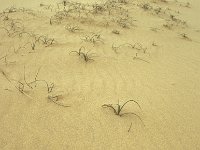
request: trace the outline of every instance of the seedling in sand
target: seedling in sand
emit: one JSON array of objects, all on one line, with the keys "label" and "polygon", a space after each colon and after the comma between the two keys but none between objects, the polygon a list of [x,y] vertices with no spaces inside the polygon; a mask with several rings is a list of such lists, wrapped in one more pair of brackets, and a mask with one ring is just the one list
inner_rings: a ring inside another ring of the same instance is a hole
[{"label": "seedling in sand", "polygon": [[40,41],[42,41],[43,44],[47,47],[53,44],[55,41],[53,38],[49,38],[48,36],[41,36],[37,39]]},{"label": "seedling in sand", "polygon": [[95,57],[91,55],[95,53],[89,53],[89,51],[85,53],[82,53],[82,58],[83,58],[85,62],[92,61],[93,61],[95,60],[91,58],[93,57]]},{"label": "seedling in sand", "polygon": [[125,105],[129,103],[130,102],[134,102],[141,110],[141,108],[137,101],[133,100],[129,100],[127,101],[122,105],[119,104],[119,102],[118,100],[118,104],[114,104],[118,107],[114,107],[113,104],[105,104],[101,106],[104,108],[110,108],[114,111],[115,115],[120,116],[120,117],[124,115],[131,114],[132,114],[136,116],[142,121],[140,117],[141,116],[139,116],[136,114],[131,112],[129,113],[122,113],[122,111]]},{"label": "seedling in sand", "polygon": [[95,57],[94,54],[96,53],[89,53],[90,51],[85,52],[81,51],[86,49],[83,47],[82,47],[77,51],[72,51],[68,54],[75,53],[86,62],[93,61],[94,61],[93,57]]}]

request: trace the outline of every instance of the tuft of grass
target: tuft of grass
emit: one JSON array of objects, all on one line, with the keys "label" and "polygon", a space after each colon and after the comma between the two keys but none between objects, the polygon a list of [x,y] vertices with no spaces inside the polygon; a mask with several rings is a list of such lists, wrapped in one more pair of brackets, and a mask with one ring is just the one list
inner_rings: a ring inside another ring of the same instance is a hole
[{"label": "tuft of grass", "polygon": [[81,49],[80,47],[78,51],[72,51],[68,54],[75,53],[86,62],[93,61],[94,61],[93,57],[95,57],[94,54],[96,53],[90,53],[90,51],[85,52],[81,50],[85,50],[84,46],[83,48],[82,46]]},{"label": "tuft of grass", "polygon": [[113,110],[114,114],[121,117],[121,116],[129,114],[132,114],[136,116],[142,121],[141,117],[140,116],[136,114],[131,112],[129,113],[122,113],[122,111],[126,104],[130,103],[128,102],[134,102],[141,110],[141,107],[138,103],[137,101],[133,100],[129,100],[127,101],[121,105],[120,105],[118,100],[118,104],[114,104],[116,105],[116,107],[112,104],[103,104],[102,107],[105,108],[111,108]]},{"label": "tuft of grass", "polygon": [[47,47],[53,44],[54,44],[55,40],[54,38],[50,38],[46,35],[43,35],[41,36],[37,39],[43,43],[41,44],[43,44]]}]

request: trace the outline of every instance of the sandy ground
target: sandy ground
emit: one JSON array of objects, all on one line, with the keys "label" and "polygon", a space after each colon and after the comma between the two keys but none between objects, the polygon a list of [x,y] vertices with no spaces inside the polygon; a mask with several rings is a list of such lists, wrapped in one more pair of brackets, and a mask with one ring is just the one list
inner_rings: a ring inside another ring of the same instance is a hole
[{"label": "sandy ground", "polygon": [[[200,43],[200,1],[196,0],[186,1],[164,1],[160,0],[142,1],[114,2],[106,3],[101,1],[92,6],[94,1],[84,1],[84,5],[69,1],[64,8],[64,2],[57,5],[58,1],[43,0],[44,2],[20,0],[1,0],[0,29],[0,128],[0,150],[7,150],[87,150],[196,150],[200,149]],[[121,117],[115,114],[112,108],[103,108],[102,104],[111,104],[116,110],[118,101],[120,105],[131,99],[137,101],[127,103],[120,113]],[[137,114],[123,114],[130,112]]]}]

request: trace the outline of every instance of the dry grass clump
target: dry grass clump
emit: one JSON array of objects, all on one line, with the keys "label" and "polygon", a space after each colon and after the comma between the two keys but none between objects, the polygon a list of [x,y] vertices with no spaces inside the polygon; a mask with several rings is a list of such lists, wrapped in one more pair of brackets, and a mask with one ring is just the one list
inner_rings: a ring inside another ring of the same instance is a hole
[{"label": "dry grass clump", "polygon": [[55,15],[51,16],[50,21],[51,25],[55,24],[59,24],[66,20],[71,19],[76,19],[83,23],[82,19],[83,20],[91,20],[98,23],[99,21],[103,19],[103,22],[113,22],[119,25],[124,28],[132,26],[132,20],[130,16],[129,9],[128,10],[126,6],[130,3],[126,0],[107,0],[107,1],[100,3],[91,4],[87,4],[75,2],[70,2],[68,1],[57,4],[57,6],[58,10],[56,11]]},{"label": "dry grass clump", "polygon": [[[125,104],[120,105],[118,100],[118,104],[114,104],[118,107],[114,107],[113,104],[103,104],[102,107],[105,108],[110,108],[114,111],[115,115],[117,115],[121,117],[122,116],[126,114],[135,114],[137,116],[139,115],[137,115],[134,113],[121,113],[125,105],[129,103],[130,102],[135,102],[133,103],[137,104],[137,106],[141,109],[140,105],[138,104],[139,103],[134,100],[129,100],[124,103]],[[141,119],[140,116],[139,118]]]},{"label": "dry grass clump", "polygon": [[90,53],[90,51],[85,52],[85,47],[81,47],[81,49],[80,47],[78,51],[72,51],[68,54],[74,53],[77,54],[80,58],[84,60],[85,62],[94,61],[94,59],[92,58],[96,57],[95,53]]},{"label": "dry grass clump", "polygon": [[39,80],[38,77],[40,69],[38,69],[37,73],[35,75],[34,80],[28,82],[26,77],[25,66],[24,67],[24,73],[23,80],[20,80],[10,79],[6,73],[2,70],[0,69],[1,74],[5,77],[8,82],[9,80],[9,83],[15,87],[18,91],[27,97],[31,99],[33,99],[33,97],[32,97],[27,93],[30,93],[30,90],[32,90],[37,87],[39,83],[44,83],[46,86],[48,95],[48,99],[54,103],[60,106],[67,107],[71,107],[68,105],[66,105],[60,102],[59,103],[59,99],[63,96],[61,95],[57,95],[52,93],[54,88],[55,88],[55,87],[54,83],[47,82],[46,80]]},{"label": "dry grass clump", "polygon": [[139,118],[140,121],[144,124],[140,116],[135,113],[131,112],[126,112],[122,113],[122,111],[127,104],[131,102],[134,102],[139,108],[140,110],[141,108],[141,107],[138,103],[137,101],[133,100],[129,100],[123,103],[124,104],[119,104],[119,100],[118,103],[114,105],[112,104],[103,104],[102,107],[105,108],[109,108],[113,110],[114,114],[121,117],[125,115],[130,115],[128,114],[134,115],[138,118]]}]

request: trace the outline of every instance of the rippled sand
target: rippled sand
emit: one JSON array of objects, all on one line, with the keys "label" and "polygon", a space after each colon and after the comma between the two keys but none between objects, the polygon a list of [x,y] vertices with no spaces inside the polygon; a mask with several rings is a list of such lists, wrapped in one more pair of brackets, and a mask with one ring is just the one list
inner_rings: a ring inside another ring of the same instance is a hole
[{"label": "rippled sand", "polygon": [[[196,0],[186,1],[142,0],[130,0],[126,2],[102,1],[95,2],[90,0],[79,3],[74,1],[65,4],[61,1],[45,0],[41,1],[13,0],[1,0],[0,9],[0,99],[0,150],[7,150],[111,150],[200,150],[200,115],[200,24],[199,17],[200,2]],[[114,112],[110,104],[117,110],[117,103],[121,106],[128,100],[134,100],[126,104],[120,113]]]}]

